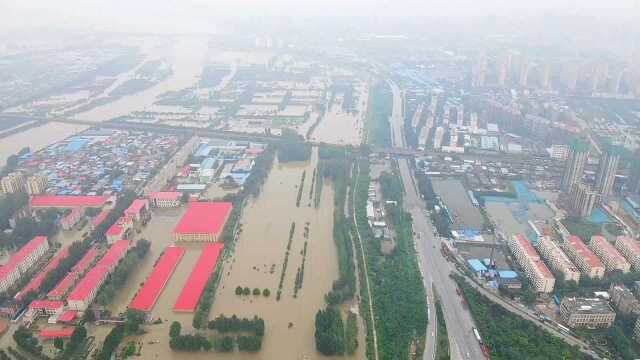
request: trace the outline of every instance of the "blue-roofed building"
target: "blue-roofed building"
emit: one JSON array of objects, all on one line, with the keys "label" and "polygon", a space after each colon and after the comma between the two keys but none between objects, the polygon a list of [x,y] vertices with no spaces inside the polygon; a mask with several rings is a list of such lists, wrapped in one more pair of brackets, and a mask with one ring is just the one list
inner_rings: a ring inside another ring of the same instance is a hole
[{"label": "blue-roofed building", "polygon": [[81,149],[87,141],[86,139],[80,138],[73,138],[68,144],[66,148],[66,151],[71,152],[75,152]]},{"label": "blue-roofed building", "polygon": [[500,286],[511,289],[522,289],[522,283],[518,276],[517,272],[510,270],[499,270],[498,272],[497,281]]},{"label": "blue-roofed building", "polygon": [[470,259],[469,258],[468,263],[473,272],[479,277],[483,276],[487,271],[488,270],[487,268],[480,260],[476,259]]}]

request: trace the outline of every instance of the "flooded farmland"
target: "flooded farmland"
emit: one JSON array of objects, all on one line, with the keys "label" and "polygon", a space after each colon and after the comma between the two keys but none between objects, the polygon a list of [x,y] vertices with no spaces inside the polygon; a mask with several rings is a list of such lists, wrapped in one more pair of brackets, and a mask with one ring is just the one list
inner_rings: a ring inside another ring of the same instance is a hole
[{"label": "flooded farmland", "polygon": [[74,118],[99,122],[128,114],[133,111],[152,111],[153,104],[156,100],[157,96],[169,91],[179,90],[192,85],[196,82],[201,73],[207,54],[207,44],[206,39],[194,38],[180,39],[170,47],[166,52],[158,55],[166,57],[173,69],[173,73],[169,78],[150,88],[139,93],[129,95],[111,103],[96,107],[88,111],[76,114]]}]

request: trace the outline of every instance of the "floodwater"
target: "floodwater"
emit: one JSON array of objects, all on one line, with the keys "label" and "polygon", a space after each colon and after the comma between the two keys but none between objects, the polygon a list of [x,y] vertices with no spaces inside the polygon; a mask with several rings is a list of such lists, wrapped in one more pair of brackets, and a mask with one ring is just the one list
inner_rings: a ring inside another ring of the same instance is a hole
[{"label": "floodwater", "polygon": [[183,38],[176,41],[166,54],[161,54],[172,65],[173,73],[168,79],[144,91],[132,95],[126,96],[116,101],[75,115],[77,119],[94,121],[99,122],[126,115],[133,111],[152,111],[153,104],[156,100],[157,96],[169,91],[179,90],[193,85],[198,79],[201,74],[202,68],[206,59],[208,49],[206,39],[202,38]]},{"label": "floodwater", "polygon": [[83,131],[88,128],[87,126],[61,123],[50,122],[38,127],[28,129],[25,131],[0,139],[0,166],[4,166],[6,160],[9,156],[18,152],[25,146],[29,146],[32,151],[37,151],[47,146],[60,141],[76,133]]},{"label": "floodwater", "polygon": [[363,120],[366,115],[367,104],[368,100],[368,89],[367,85],[363,83],[359,83],[353,91],[357,95],[356,106],[357,113],[353,114],[346,112],[342,110],[342,96],[337,96],[330,109],[320,121],[318,125],[310,136],[310,140],[318,142],[323,142],[333,144],[348,145],[346,144],[357,146],[362,142],[364,131],[364,122]]}]

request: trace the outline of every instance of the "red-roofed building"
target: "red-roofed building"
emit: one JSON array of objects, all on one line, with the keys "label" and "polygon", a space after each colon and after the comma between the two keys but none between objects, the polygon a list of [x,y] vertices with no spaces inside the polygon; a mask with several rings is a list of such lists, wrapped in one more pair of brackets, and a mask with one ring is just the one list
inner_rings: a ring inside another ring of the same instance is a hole
[{"label": "red-roofed building", "polygon": [[182,194],[179,192],[170,192],[156,192],[152,193],[149,197],[151,204],[156,207],[161,208],[179,207],[181,202],[181,198]]},{"label": "red-roofed building", "polygon": [[66,230],[71,230],[80,220],[82,218],[84,209],[79,207],[77,207],[72,209],[70,213],[63,218],[60,223],[63,229]]},{"label": "red-roofed building", "polygon": [[596,255],[584,244],[580,238],[572,234],[563,245],[565,252],[583,274],[591,278],[603,278],[606,269]]},{"label": "red-roofed building", "polygon": [[196,307],[210,277],[214,273],[218,258],[224,246],[222,243],[212,243],[205,246],[199,258],[181,292],[174,306],[174,311],[194,312]]},{"label": "red-roofed building", "polygon": [[40,300],[34,300],[29,304],[27,312],[25,313],[24,320],[29,323],[35,321],[38,317],[43,316],[52,316],[61,314],[64,308],[64,302],[60,301]]},{"label": "red-roofed building", "polygon": [[165,251],[157,262],[153,271],[146,281],[144,285],[138,292],[129,306],[129,308],[142,311],[151,311],[167,282],[170,278],[177,265],[185,253],[185,249],[180,247],[170,246]]},{"label": "red-roofed building", "polygon": [[111,210],[112,209],[105,209],[100,212],[96,217],[91,220],[91,227],[92,231],[94,229],[106,220]]},{"label": "red-roofed building", "polygon": [[119,225],[116,223],[107,229],[106,233],[105,233],[107,241],[112,242],[116,241],[123,238],[125,234],[126,230],[123,226]]},{"label": "red-roofed building", "polygon": [[49,248],[49,244],[45,236],[37,236],[31,240],[12,256],[6,264],[0,268],[0,292],[5,292],[12,286],[42,258]]},{"label": "red-roofed building", "polygon": [[51,340],[57,338],[69,338],[72,336],[75,329],[74,327],[68,327],[70,328],[56,329],[47,329],[40,331],[39,336],[41,339],[46,340]]},{"label": "red-roofed building", "polygon": [[30,204],[32,208],[68,208],[85,207],[100,208],[104,206],[109,199],[107,196],[65,196],[43,195],[32,196]]},{"label": "red-roofed building", "polygon": [[620,252],[628,261],[633,267],[636,271],[640,271],[640,244],[628,236],[618,236],[616,240],[615,246]]},{"label": "red-roofed building", "polygon": [[125,210],[124,215],[131,217],[135,221],[140,221],[143,215],[149,208],[149,201],[145,199],[135,199],[129,207]]},{"label": "red-roofed building", "polygon": [[54,300],[60,300],[64,299],[64,297],[75,283],[79,276],[80,275],[76,272],[71,271],[67,275],[47,294],[47,298]]},{"label": "red-roofed building", "polygon": [[192,202],[184,215],[174,230],[174,237],[176,241],[206,241],[211,242],[218,241],[221,232],[232,209],[232,204],[229,202]]},{"label": "red-roofed building", "polygon": [[525,236],[521,234],[515,234],[507,242],[507,244],[517,261],[524,271],[527,277],[537,292],[548,293],[552,292],[555,284],[555,279],[551,272],[540,258],[538,253]]},{"label": "red-roofed building", "polygon": [[607,271],[620,271],[624,273],[629,272],[631,266],[626,260],[607,239],[601,236],[592,236],[590,244],[591,249],[600,259],[604,265]]},{"label": "red-roofed building", "polygon": [[61,261],[67,257],[69,253],[69,247],[66,247],[56,255],[21,291],[16,294],[15,299],[19,301],[25,295],[32,291],[37,291],[48,274],[56,268],[57,268]]},{"label": "red-roofed building", "polygon": [[120,240],[115,242],[98,262],[80,281],[69,295],[67,299],[68,305],[70,309],[75,310],[82,311],[86,310],[97,294],[99,289],[110,273],[116,267],[119,262],[125,255],[128,250],[131,243],[126,240]]},{"label": "red-roofed building", "polygon": [[69,324],[74,322],[78,315],[78,312],[74,310],[67,310],[62,313],[58,318],[58,322],[63,323]]}]

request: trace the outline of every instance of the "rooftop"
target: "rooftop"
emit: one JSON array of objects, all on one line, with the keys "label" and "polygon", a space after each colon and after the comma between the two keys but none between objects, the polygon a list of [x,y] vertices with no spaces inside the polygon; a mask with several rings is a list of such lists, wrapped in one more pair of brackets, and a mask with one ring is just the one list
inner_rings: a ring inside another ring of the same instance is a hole
[{"label": "rooftop", "polygon": [[208,233],[219,234],[223,227],[232,208],[231,202],[192,202],[189,208],[183,216],[174,230],[174,234]]},{"label": "rooftop", "polygon": [[205,246],[187,281],[182,289],[173,310],[190,312],[194,312],[201,295],[211,275],[214,271],[217,263],[217,260],[224,246],[222,243],[210,243]]},{"label": "rooftop", "polygon": [[126,209],[124,213],[127,215],[134,215],[139,214],[142,210],[147,204],[147,200],[141,199],[135,199],[130,206]]},{"label": "rooftop", "polygon": [[47,329],[40,331],[39,336],[44,339],[65,338],[71,337],[73,334],[75,328],[71,327],[67,328],[59,329]]},{"label": "rooftop", "polygon": [[540,258],[537,252],[533,247],[526,237],[522,234],[517,234],[512,236],[514,237],[514,238],[520,245],[526,253],[528,257],[536,259],[536,258]]},{"label": "rooftop", "polygon": [[16,295],[16,299],[19,300],[25,295],[32,291],[38,290],[42,284],[47,275],[56,268],[57,268],[61,261],[68,256],[69,252],[69,247],[66,247],[56,255],[25,287]]},{"label": "rooftop", "polygon": [[150,198],[159,200],[163,200],[174,201],[179,200],[182,194],[179,192],[155,192],[150,195]]},{"label": "rooftop", "polygon": [[0,279],[4,278],[14,270],[18,264],[22,263],[25,259],[29,256],[40,246],[47,241],[47,237],[43,236],[36,236],[14,254],[4,266],[0,267]]},{"label": "rooftop", "polygon": [[109,198],[105,196],[63,196],[41,195],[31,197],[31,207],[66,207],[70,208],[75,207],[103,207]]},{"label": "rooftop", "polygon": [[626,263],[626,260],[609,241],[605,238],[601,236],[593,236],[591,239],[591,245],[597,244],[606,252],[615,259],[615,263],[622,264]]},{"label": "rooftop", "polygon": [[580,256],[584,257],[588,264],[592,267],[603,267],[602,263],[598,258],[582,241],[578,236],[572,235],[568,237],[568,243],[573,247]]},{"label": "rooftop", "polygon": [[64,302],[62,301],[39,300],[38,300],[34,300],[28,305],[29,309],[38,309],[55,310],[64,307]]},{"label": "rooftop", "polygon": [[562,302],[562,306],[565,306],[573,312],[579,313],[596,314],[609,314],[614,312],[609,303],[605,300],[597,298],[565,298]]},{"label": "rooftop", "polygon": [[623,244],[630,249],[633,253],[640,255],[640,245],[639,243],[628,236],[618,236],[617,239],[616,243],[621,242],[619,243]]},{"label": "rooftop", "polygon": [[157,300],[176,267],[179,262],[185,253],[185,249],[181,247],[170,246],[165,251],[157,262],[151,274],[148,278],[143,286],[136,295],[128,308],[145,311],[150,311],[154,306]]}]

